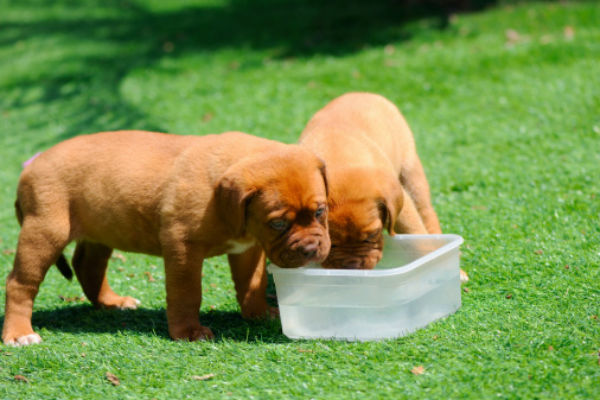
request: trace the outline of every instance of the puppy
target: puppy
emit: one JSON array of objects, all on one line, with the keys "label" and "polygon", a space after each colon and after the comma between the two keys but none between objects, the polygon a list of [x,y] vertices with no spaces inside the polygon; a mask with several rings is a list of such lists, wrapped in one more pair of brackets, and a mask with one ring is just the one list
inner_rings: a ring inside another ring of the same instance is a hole
[{"label": "puppy", "polygon": [[114,248],[164,257],[166,281],[168,329],[172,339],[193,340],[212,338],[213,332],[199,323],[198,314],[202,297],[201,281],[203,259],[227,253],[242,315],[249,318],[266,316],[270,311],[265,298],[266,283],[265,256],[281,267],[298,267],[310,262],[324,260],[330,247],[327,225],[327,192],[323,163],[307,149],[297,145],[287,145],[237,132],[203,136],[182,136],[139,131],[122,131],[80,136],[61,143],[42,153],[24,168],[18,186],[16,210],[21,229],[13,268],[6,281],[6,309],[2,337],[5,344],[24,345],[41,342],[41,337],[32,330],[31,319],[34,299],[47,270],[55,262],[66,276],[72,273],[61,252],[70,241],[78,241],[71,264],[87,298],[97,307],[136,308],[139,303],[135,298],[118,296],[110,287],[106,278],[107,263]]},{"label": "puppy", "polygon": [[366,93],[349,93],[335,99],[314,115],[302,133],[299,141],[301,145],[311,150],[326,163],[329,186],[329,225],[331,241],[331,250],[323,265],[330,268],[371,269],[381,260],[384,228],[391,236],[396,232],[412,234],[441,234],[440,223],[431,203],[429,186],[417,152],[411,131],[396,106],[382,96]]}]

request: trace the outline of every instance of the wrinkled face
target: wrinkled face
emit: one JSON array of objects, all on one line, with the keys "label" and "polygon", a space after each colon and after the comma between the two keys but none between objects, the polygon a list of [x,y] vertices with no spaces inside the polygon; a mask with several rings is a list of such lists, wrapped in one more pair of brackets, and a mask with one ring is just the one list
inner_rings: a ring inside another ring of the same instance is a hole
[{"label": "wrinkled face", "polygon": [[329,223],[331,242],[330,253],[322,265],[327,268],[350,269],[372,269],[381,260],[383,245],[384,212],[374,199],[363,199],[356,201],[350,202],[336,206],[330,210]]},{"label": "wrinkled face", "polygon": [[327,213],[328,190],[324,163],[309,150],[297,145],[277,144],[275,150],[248,157],[231,166],[219,180],[215,189],[214,201],[219,218],[227,227],[232,238],[251,238],[259,242],[269,259],[280,267],[287,268],[299,267],[312,262],[321,262],[326,258],[331,244],[328,230]]},{"label": "wrinkled face", "polygon": [[296,170],[284,175],[281,179],[274,179],[258,190],[247,205],[247,215],[246,230],[259,241],[271,261],[280,267],[287,268],[299,267],[311,262],[322,262],[326,257],[330,248],[330,240],[328,232],[327,214],[327,196],[324,175],[316,168],[308,170]]}]

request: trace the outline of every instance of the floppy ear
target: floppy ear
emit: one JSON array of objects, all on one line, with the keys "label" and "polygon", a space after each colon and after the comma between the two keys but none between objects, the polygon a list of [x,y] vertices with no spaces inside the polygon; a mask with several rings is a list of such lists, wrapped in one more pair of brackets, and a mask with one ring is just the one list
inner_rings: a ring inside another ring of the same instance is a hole
[{"label": "floppy ear", "polygon": [[228,171],[220,178],[215,191],[215,199],[217,212],[219,217],[226,225],[234,237],[239,237],[244,235],[246,222],[246,210],[249,203],[252,198],[257,192],[257,188],[246,183],[242,174],[235,171]]},{"label": "floppy ear", "polygon": [[380,182],[381,186],[380,196],[376,199],[382,220],[383,225],[388,231],[391,236],[395,234],[394,228],[397,216],[398,216],[402,208],[404,200],[403,190],[399,180],[392,177],[386,177],[384,182]]},{"label": "floppy ear", "polygon": [[322,176],[325,187],[327,199],[329,196],[329,190],[327,176],[326,166],[324,162],[320,158],[319,160],[320,162],[319,169]]}]

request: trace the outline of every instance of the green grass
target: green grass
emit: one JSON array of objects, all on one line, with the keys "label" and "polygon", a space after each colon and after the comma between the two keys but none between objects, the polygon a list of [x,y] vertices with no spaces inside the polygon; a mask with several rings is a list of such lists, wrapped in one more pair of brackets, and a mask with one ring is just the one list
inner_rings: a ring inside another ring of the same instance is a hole
[{"label": "green grass", "polygon": [[[143,309],[127,312],[94,310],[87,302],[61,300],[83,295],[78,283],[65,281],[54,267],[47,275],[36,301],[33,322],[45,342],[26,348],[0,347],[0,398],[133,398],[459,398],[590,398],[597,396],[600,379],[600,218],[600,6],[594,2],[495,4],[485,10],[443,19],[438,12],[396,7],[385,1],[363,2],[201,0],[93,0],[80,1],[0,0],[0,249],[0,275],[9,274],[18,231],[12,205],[21,163],[35,153],[76,134],[127,128],[201,134],[237,130],[294,143],[309,117],[333,97],[353,89],[383,93],[400,107],[413,128],[444,231],[464,236],[461,265],[471,275],[459,312],[405,338],[373,343],[288,340],[277,322],[245,322],[240,316],[225,258],[218,257],[206,262],[201,320],[218,334],[215,342],[177,343],[168,340],[165,315],[164,275],[161,259],[131,254],[113,260],[108,276],[115,291],[142,299]],[[104,378],[107,371],[117,375],[122,384],[115,388]],[[191,377],[215,373],[212,379],[200,382]],[[416,376],[409,371],[422,364],[426,373]],[[24,375],[29,382],[15,381],[14,375]]]}]

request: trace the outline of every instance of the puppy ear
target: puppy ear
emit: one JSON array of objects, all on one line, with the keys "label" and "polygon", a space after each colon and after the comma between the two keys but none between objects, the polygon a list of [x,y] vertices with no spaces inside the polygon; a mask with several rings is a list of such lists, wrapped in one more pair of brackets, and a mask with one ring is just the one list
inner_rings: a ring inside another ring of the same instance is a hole
[{"label": "puppy ear", "polygon": [[386,179],[388,182],[381,182],[382,188],[380,195],[377,199],[377,204],[380,211],[381,218],[384,226],[388,231],[391,236],[395,234],[394,228],[396,219],[402,208],[404,200],[404,196],[402,187],[398,179],[391,177]]},{"label": "puppy ear", "polygon": [[256,187],[247,184],[241,173],[231,172],[227,172],[220,178],[215,191],[215,199],[217,212],[219,217],[226,225],[234,237],[239,237],[244,235],[246,222],[246,211],[249,203],[254,196],[258,191]]},{"label": "puppy ear", "polygon": [[326,166],[324,162],[320,159],[318,160],[320,161],[319,168],[320,172],[323,178],[323,180],[325,187],[327,199],[329,196],[329,191],[327,175]]}]

